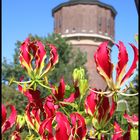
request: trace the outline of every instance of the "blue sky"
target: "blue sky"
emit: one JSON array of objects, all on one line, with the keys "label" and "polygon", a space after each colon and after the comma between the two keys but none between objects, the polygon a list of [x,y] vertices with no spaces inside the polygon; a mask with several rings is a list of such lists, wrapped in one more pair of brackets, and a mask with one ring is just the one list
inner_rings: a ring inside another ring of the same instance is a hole
[{"label": "blue sky", "polygon": [[[5,57],[7,58],[8,62],[11,62],[13,57],[14,52],[15,44],[17,40],[22,41],[31,33],[33,35],[43,36],[47,36],[48,34],[53,32],[53,25],[52,8],[63,2],[69,1],[67,0],[2,0],[2,58]],[[124,43],[127,47],[129,53],[131,53],[129,57],[133,58],[131,51],[132,51],[128,43],[130,42],[136,45],[134,38],[134,34],[138,33],[138,16],[135,5],[134,0],[128,0],[124,1],[120,0],[102,0],[100,1],[111,5],[116,9],[116,10],[118,14],[117,15],[115,21],[115,41],[116,43],[120,40],[124,42]],[[113,49],[112,56],[114,62],[118,61],[117,60],[117,50],[115,46]],[[132,60],[131,58],[127,66],[130,66]]]}]

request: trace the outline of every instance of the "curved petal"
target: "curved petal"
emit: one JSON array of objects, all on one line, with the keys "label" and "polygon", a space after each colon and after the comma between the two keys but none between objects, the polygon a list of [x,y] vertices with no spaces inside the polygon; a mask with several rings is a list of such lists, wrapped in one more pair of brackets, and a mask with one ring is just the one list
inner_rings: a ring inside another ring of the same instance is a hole
[{"label": "curved petal", "polygon": [[122,135],[123,137],[123,131],[117,122],[114,122],[114,133],[112,139],[113,140],[119,140],[120,139],[121,140],[121,137],[123,140]]},{"label": "curved petal", "polygon": [[6,116],[7,114],[5,106],[2,104],[1,108],[2,106],[2,111],[1,109],[2,113],[2,126],[3,124],[6,120]]},{"label": "curved petal", "polygon": [[97,107],[98,105],[98,114],[97,118],[100,125],[102,123],[104,126],[107,121],[108,114],[110,110],[109,97],[98,95],[98,100],[97,103],[98,101]]},{"label": "curved petal", "polygon": [[21,140],[21,137],[19,132],[18,131],[14,131],[11,136],[11,140]]},{"label": "curved petal", "polygon": [[112,78],[113,64],[111,63],[110,56],[110,52],[107,46],[108,44],[108,42],[103,42],[103,43],[99,45],[99,47],[94,55],[94,57],[96,65],[97,70],[101,76],[105,79],[109,87],[112,88]]},{"label": "curved petal", "polygon": [[3,133],[10,128],[15,124],[17,114],[16,111],[15,107],[13,105],[9,105],[11,110],[11,113],[8,119],[6,120],[2,126],[2,133]]},{"label": "curved petal", "polygon": [[[48,138],[50,140],[54,140],[53,132],[52,129],[53,131],[52,126],[53,117],[49,118],[48,118],[43,121],[40,126],[39,131],[40,136],[41,134],[42,140],[46,140]],[[46,135],[45,131],[49,132],[48,133],[48,135]]]},{"label": "curved petal", "polygon": [[111,101],[110,110],[108,116],[108,120],[112,117],[116,109],[117,105],[117,104],[114,100],[112,96],[111,99],[112,97]]},{"label": "curved petal", "polygon": [[97,97],[95,92],[91,91],[89,95],[86,97],[85,104],[85,110],[87,114],[93,115],[96,109],[97,103]]},{"label": "curved petal", "polygon": [[26,108],[25,114],[26,114],[25,118],[27,123],[29,124],[31,128],[37,132],[38,132],[41,121],[40,118],[40,109],[36,107],[36,105],[32,103],[29,103]]},{"label": "curved petal", "polygon": [[50,58],[50,60],[53,67],[58,61],[58,55],[56,47],[52,44],[49,44],[50,50],[51,48],[50,55],[51,53]]},{"label": "curved petal", "polygon": [[65,83],[63,78],[61,78],[58,89],[58,94],[55,95],[58,100],[62,100],[64,98],[65,90]]},{"label": "curved petal", "polygon": [[52,67],[58,62],[58,55],[56,47],[52,44],[47,44],[51,50],[50,51],[50,58],[48,63],[42,75],[41,74],[41,78],[42,76],[43,78],[50,69]]},{"label": "curved petal", "polygon": [[75,93],[71,93],[70,97],[64,99],[64,102],[69,102],[70,103],[75,101],[76,97],[75,98]]},{"label": "curved petal", "polygon": [[45,60],[46,56],[46,52],[45,47],[42,43],[43,42],[37,41],[35,42],[33,42],[33,44],[31,46],[32,49],[34,54],[36,67],[35,66],[35,71],[40,75],[44,67]]},{"label": "curved petal", "polygon": [[56,115],[56,119],[55,119],[57,123],[55,134],[56,139],[59,140],[68,140],[70,135],[70,129],[71,131],[70,126],[70,125],[68,120],[66,116],[62,113],[61,112],[57,112]]},{"label": "curved petal", "polygon": [[134,72],[137,66],[138,58],[138,49],[132,44],[130,44],[134,52],[134,58],[132,64],[130,68],[123,78],[121,82],[121,84],[127,80]]},{"label": "curved petal", "polygon": [[54,116],[56,109],[54,103],[53,97],[49,96],[46,98],[46,99],[43,107],[45,111],[47,116],[45,117],[49,118]]},{"label": "curved petal", "polygon": [[[46,55],[45,46],[41,43],[43,42],[38,41],[37,40],[36,45],[38,48],[37,53],[36,51],[36,56],[35,56],[37,60],[36,61],[36,66],[37,68],[41,66],[41,65],[44,61],[45,57],[46,59]],[[43,66],[44,66],[44,65],[43,64]]]},{"label": "curved petal", "polygon": [[126,48],[123,43],[124,42],[119,41],[119,42],[120,43],[115,45],[117,46],[119,50],[118,59],[118,63],[116,69],[116,84],[117,88],[119,88],[123,77],[125,73],[126,67],[128,60],[128,55],[126,49]]},{"label": "curved petal", "polygon": [[[73,140],[83,140],[81,139],[85,138],[87,130],[86,127],[85,121],[83,117],[84,116],[82,116],[76,112],[77,113],[73,113],[70,115],[72,126],[72,136]],[[75,136],[77,137],[74,137]]]},{"label": "curved petal", "polygon": [[43,104],[42,103],[44,99],[43,100],[40,96],[40,91],[39,90],[33,91],[35,90],[25,90],[27,91],[23,91],[24,95],[27,97],[29,102],[32,103],[33,103],[42,110],[43,110]]},{"label": "curved petal", "polygon": [[128,120],[127,121],[127,122],[133,124],[134,125],[138,125],[138,120],[139,122],[138,117],[139,116],[133,115],[131,116],[125,113],[123,117]]},{"label": "curved petal", "polygon": [[19,59],[22,66],[26,69],[28,74],[31,76],[32,67],[31,66],[32,57],[30,53],[29,52],[29,47],[28,47],[30,43],[30,39],[28,38],[21,44],[20,49],[20,54]]}]

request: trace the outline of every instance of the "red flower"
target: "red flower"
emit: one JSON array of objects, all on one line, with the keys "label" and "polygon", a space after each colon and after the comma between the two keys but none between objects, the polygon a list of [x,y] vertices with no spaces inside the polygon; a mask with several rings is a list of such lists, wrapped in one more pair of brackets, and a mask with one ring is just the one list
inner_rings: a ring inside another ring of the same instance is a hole
[{"label": "red flower", "polygon": [[112,139],[113,140],[123,140],[123,136],[122,138],[123,134],[123,131],[117,122],[114,122],[114,133]]},{"label": "red flower", "polygon": [[6,119],[7,113],[5,106],[2,104],[2,133],[3,133],[12,127],[15,123],[17,114],[16,111],[15,107],[13,105],[9,105],[10,109],[11,109],[11,113],[8,119]]},{"label": "red flower", "polygon": [[77,113],[73,113],[70,115],[72,127],[71,130],[71,135],[70,140],[83,140],[85,138],[87,130],[86,127],[85,121],[83,117],[84,116],[82,116],[76,112]]},{"label": "red flower", "polygon": [[127,132],[124,133],[124,129],[123,131],[122,129],[117,122],[114,122],[114,133],[112,137],[112,140],[130,140],[130,131],[131,127],[129,125],[128,128]]},{"label": "red flower", "polygon": [[116,44],[119,50],[118,59],[118,63],[116,69],[116,80],[114,83],[112,74],[113,70],[113,64],[111,63],[110,52],[109,48],[106,46],[108,46],[108,42],[103,42],[99,47],[94,55],[95,60],[97,67],[97,69],[99,73],[106,81],[108,86],[111,90],[115,90],[120,89],[120,86],[133,74],[135,70],[137,65],[136,66],[138,59],[138,49],[132,44],[130,44],[134,52],[134,57],[133,62],[130,68],[127,73],[125,72],[128,60],[128,55],[126,49],[126,48],[123,43],[123,42],[120,41],[119,44]]},{"label": "red flower", "polygon": [[41,111],[39,107],[37,107],[34,103],[30,103],[26,106],[25,117],[26,121],[31,128],[37,132],[39,131],[39,129],[41,122]]},{"label": "red flower", "polygon": [[19,132],[18,131],[14,131],[11,136],[11,140],[21,140],[21,137]]},{"label": "red flower", "polygon": [[125,119],[127,119],[127,122],[131,124],[133,126],[138,126],[138,121],[139,121],[137,116],[135,115],[133,115],[131,116],[125,113],[124,116]]},{"label": "red flower", "polygon": [[93,116],[93,124],[96,129],[100,129],[104,127],[105,127],[105,126],[109,120],[110,120],[114,113],[116,108],[116,104],[113,98],[114,97],[110,97],[102,96],[93,91],[91,91],[89,95],[86,97],[85,104],[85,109],[86,113],[92,116]]},{"label": "red flower", "polygon": [[75,93],[71,93],[70,97],[66,98],[64,98],[65,92],[65,83],[63,78],[61,78],[58,88],[56,87],[52,87],[52,92],[57,99],[59,101],[70,102],[74,102],[77,97],[79,97],[80,93],[79,92],[79,88],[76,87],[75,90],[76,90]]},{"label": "red flower", "polygon": [[[44,120],[41,125],[39,130],[39,134],[42,136],[42,140],[47,140],[45,139],[54,140],[68,140],[70,135],[70,126],[69,122],[67,118],[64,114],[60,112],[56,112],[56,116],[55,117],[51,117]],[[47,131],[47,136],[46,134]],[[52,127],[53,126],[55,127]]]},{"label": "red flower", "polygon": [[50,44],[48,44],[49,48],[51,49],[50,52],[50,58],[48,58],[48,62],[45,67],[45,60],[47,57],[45,47],[40,41],[33,41],[32,43],[28,37],[22,44],[20,48],[20,61],[21,65],[25,68],[29,76],[33,79],[34,79],[36,75],[37,80],[38,79],[46,75],[46,74],[51,68],[53,66],[58,62],[58,56],[57,51],[54,45]]}]

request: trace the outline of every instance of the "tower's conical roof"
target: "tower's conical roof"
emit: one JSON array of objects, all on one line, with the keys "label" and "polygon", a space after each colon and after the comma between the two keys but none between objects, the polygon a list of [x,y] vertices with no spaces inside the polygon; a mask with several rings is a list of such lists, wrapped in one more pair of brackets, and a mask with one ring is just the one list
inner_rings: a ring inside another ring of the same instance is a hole
[{"label": "tower's conical roof", "polygon": [[68,0],[70,1],[66,2],[60,4],[54,8],[53,7],[52,14],[53,16],[55,12],[61,8],[65,6],[69,6],[79,4],[85,4],[98,5],[106,8],[111,9],[115,16],[117,13],[113,6],[109,5],[99,1],[100,0]]}]

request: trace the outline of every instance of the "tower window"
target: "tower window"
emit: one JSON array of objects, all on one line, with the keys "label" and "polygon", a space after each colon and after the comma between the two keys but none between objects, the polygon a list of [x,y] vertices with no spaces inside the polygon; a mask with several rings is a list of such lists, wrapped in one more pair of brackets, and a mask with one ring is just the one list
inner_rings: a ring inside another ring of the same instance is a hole
[{"label": "tower window", "polygon": [[98,31],[101,31],[102,27],[102,17],[100,15],[98,18]]},{"label": "tower window", "polygon": [[110,29],[110,21],[111,23],[110,18],[107,18],[106,21],[106,33],[109,33]]},{"label": "tower window", "polygon": [[59,28],[61,28],[61,24],[62,20],[60,16],[59,21]]},{"label": "tower window", "polygon": [[74,28],[73,27],[72,32],[76,32],[76,29]]}]

